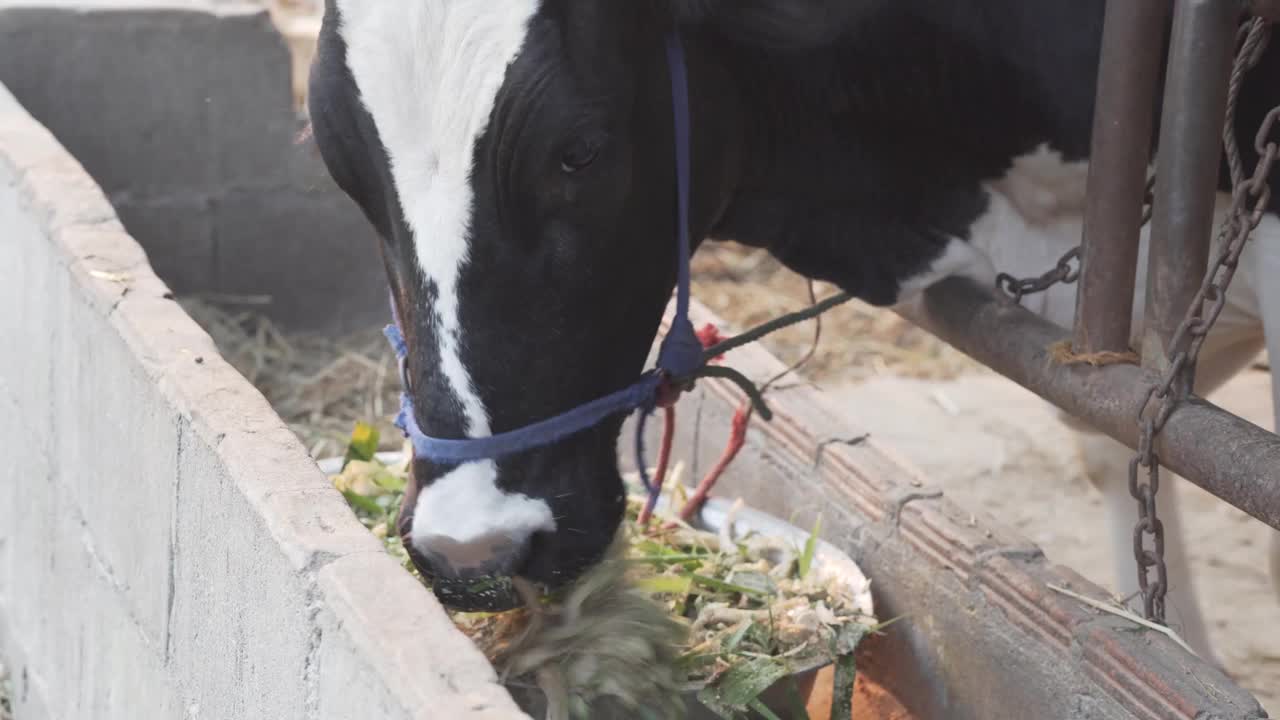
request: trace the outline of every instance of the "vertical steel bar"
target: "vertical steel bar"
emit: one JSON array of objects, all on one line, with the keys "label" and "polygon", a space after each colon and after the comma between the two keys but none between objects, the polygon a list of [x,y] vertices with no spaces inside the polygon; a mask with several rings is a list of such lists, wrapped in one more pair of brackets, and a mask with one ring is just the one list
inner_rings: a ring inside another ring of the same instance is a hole
[{"label": "vertical steel bar", "polygon": [[[1176,0],[1163,103],[1142,348],[1143,365],[1163,373],[1168,364],[1168,346],[1207,270],[1213,227],[1213,213],[1222,155],[1222,135],[1230,70],[1241,7],[1239,0]],[[1188,367],[1179,382],[1189,387],[1195,369]]]},{"label": "vertical steel bar", "polygon": [[1094,117],[1073,344],[1077,353],[1122,352],[1130,348],[1131,324],[1143,200],[1149,162],[1157,86],[1163,57],[1163,43],[1172,0],[1110,0],[1106,5]]}]

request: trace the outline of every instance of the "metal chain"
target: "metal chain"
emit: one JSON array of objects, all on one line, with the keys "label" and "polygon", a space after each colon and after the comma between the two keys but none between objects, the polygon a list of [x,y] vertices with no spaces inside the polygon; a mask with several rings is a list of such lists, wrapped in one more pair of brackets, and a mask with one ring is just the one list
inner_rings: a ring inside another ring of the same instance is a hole
[{"label": "metal chain", "polygon": [[[1147,619],[1165,623],[1165,597],[1168,584],[1164,555],[1163,525],[1157,514],[1156,499],[1159,489],[1159,457],[1154,448],[1155,439],[1179,404],[1187,398],[1193,388],[1190,375],[1206,338],[1226,304],[1226,293],[1250,235],[1260,222],[1270,199],[1269,179],[1280,148],[1270,137],[1280,115],[1280,105],[1270,111],[1261,125],[1254,141],[1260,158],[1251,177],[1244,178],[1234,126],[1237,99],[1244,74],[1256,64],[1269,38],[1271,23],[1257,17],[1241,28],[1243,38],[1232,68],[1223,136],[1232,182],[1232,206],[1220,229],[1215,258],[1166,350],[1170,363],[1157,384],[1149,389],[1137,416],[1140,427],[1138,450],[1128,469],[1129,491],[1138,504],[1139,519],[1134,528],[1133,541],[1139,584]],[[1142,481],[1140,469],[1146,469],[1146,482]]]},{"label": "metal chain", "polygon": [[1149,175],[1144,191],[1143,210],[1139,227],[1144,227],[1151,221],[1154,207],[1154,196],[1156,180],[1156,175],[1153,173]]},{"label": "metal chain", "polygon": [[[1270,200],[1271,190],[1268,181],[1280,149],[1269,137],[1280,118],[1280,105],[1268,112],[1254,140],[1259,159],[1252,176],[1245,179],[1234,126],[1237,101],[1244,74],[1256,65],[1270,38],[1270,21],[1256,17],[1241,27],[1241,40],[1231,74],[1223,136],[1232,184],[1232,205],[1219,233],[1216,256],[1169,346],[1169,365],[1157,384],[1149,389],[1137,417],[1140,427],[1138,452],[1129,465],[1129,491],[1138,504],[1139,518],[1134,528],[1133,545],[1146,618],[1165,623],[1165,597],[1168,585],[1164,553],[1163,525],[1157,513],[1156,500],[1159,488],[1159,458],[1154,449],[1155,439],[1176,408],[1191,393],[1191,383],[1183,380],[1185,371],[1194,367],[1205,339],[1226,304],[1226,291],[1234,275],[1243,248],[1261,220]],[[1080,245],[1065,253],[1049,271],[1035,278],[1016,278],[1006,272],[998,274],[995,285],[1017,304],[1026,295],[1042,292],[1058,284],[1071,284],[1079,280]],[[1149,224],[1153,213],[1155,174],[1147,180],[1141,226]],[[1139,469],[1146,469],[1146,482],[1141,481]]]},{"label": "metal chain", "polygon": [[1018,279],[1007,273],[999,273],[996,279],[997,287],[1006,293],[1016,304],[1026,295],[1042,292],[1059,283],[1066,284],[1074,283],[1079,277],[1078,261],[1081,253],[1081,246],[1075,246],[1061,257],[1054,268],[1038,277]]},{"label": "metal chain", "polygon": [[[1023,297],[1045,291],[1057,284],[1073,284],[1079,279],[1080,271],[1079,261],[1083,246],[1077,245],[1059,258],[1054,268],[1037,277],[1025,278],[1016,278],[1008,273],[998,273],[996,280],[997,288],[1002,291],[1015,303],[1020,303]],[[1148,179],[1144,194],[1144,207],[1140,226],[1145,226],[1151,219],[1154,197],[1155,174],[1152,174]]]}]

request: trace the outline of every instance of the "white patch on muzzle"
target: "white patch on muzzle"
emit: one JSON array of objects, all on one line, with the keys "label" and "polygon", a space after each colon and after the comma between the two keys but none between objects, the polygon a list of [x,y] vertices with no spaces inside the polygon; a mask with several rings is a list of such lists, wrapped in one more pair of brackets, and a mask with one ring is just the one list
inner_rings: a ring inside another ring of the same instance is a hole
[{"label": "white patch on muzzle", "polygon": [[460,466],[437,480],[419,494],[414,512],[411,539],[417,549],[425,553],[443,556],[456,569],[483,567],[504,545],[520,545],[535,533],[541,531],[554,532],[556,524],[548,503],[518,494],[503,493],[489,479],[497,476],[494,461],[481,461]]},{"label": "white patch on muzzle", "polygon": [[[341,34],[347,46],[347,63],[387,153],[398,198],[413,239],[417,262],[425,278],[438,291],[434,306],[441,371],[462,407],[467,437],[490,436],[490,419],[462,358],[463,335],[459,319],[458,280],[468,259],[474,198],[471,181],[476,144],[485,131],[508,68],[524,45],[529,23],[538,8],[538,0],[339,0]],[[444,535],[460,542],[488,526],[517,521],[527,527],[554,528],[548,504],[523,495],[503,493],[498,487],[496,464],[484,462],[464,465],[421,490],[413,533]]]}]

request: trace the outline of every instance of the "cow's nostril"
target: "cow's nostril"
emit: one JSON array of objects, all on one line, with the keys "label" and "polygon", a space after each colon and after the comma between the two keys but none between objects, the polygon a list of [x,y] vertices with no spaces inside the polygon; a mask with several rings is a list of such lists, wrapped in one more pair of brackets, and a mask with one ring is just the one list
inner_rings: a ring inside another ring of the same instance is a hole
[{"label": "cow's nostril", "polygon": [[511,575],[527,557],[531,538],[528,534],[521,538],[513,538],[509,533],[495,533],[460,542],[447,536],[427,534],[414,539],[414,545],[427,559],[439,575],[450,578],[465,579],[489,575],[502,576]]}]

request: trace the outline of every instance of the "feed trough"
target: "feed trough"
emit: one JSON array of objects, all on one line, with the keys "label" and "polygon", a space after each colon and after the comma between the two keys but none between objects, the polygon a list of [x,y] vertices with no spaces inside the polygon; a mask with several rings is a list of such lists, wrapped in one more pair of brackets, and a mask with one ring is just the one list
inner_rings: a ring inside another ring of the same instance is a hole
[{"label": "feed trough", "polygon": [[[803,596],[814,591],[825,595],[830,584],[838,587],[841,615],[859,624],[849,628],[860,639],[875,620],[869,581],[848,555],[809,532],[768,514],[719,498],[709,498],[691,521],[691,528],[704,534],[679,533],[689,538],[669,552],[680,555],[684,563],[699,546],[714,543],[722,552],[736,543],[756,542],[748,574],[772,588],[773,583],[758,572],[758,561],[768,562],[770,576],[780,569],[785,577],[792,577],[796,567],[804,567],[804,576],[816,579],[768,605],[768,621],[738,621],[708,635],[693,637],[687,644],[694,647],[717,636],[743,638],[752,627],[771,628],[784,618],[788,605],[803,612],[798,622],[788,626],[804,638],[776,650],[782,677],[761,689],[755,700],[777,716],[786,716],[811,695],[819,673],[833,664],[820,648],[824,640],[805,628],[804,617],[816,622],[820,615]],[[358,515],[380,535],[395,520],[407,467],[405,453],[391,451],[363,460],[347,469],[345,456],[320,460],[319,466],[349,498]],[[522,708],[537,718],[547,715],[546,696],[532,679],[521,677],[504,682]],[[683,706],[690,720],[712,720],[723,717],[701,701],[702,683],[694,682],[682,695]],[[662,545],[642,534],[626,533],[624,542],[639,543],[649,549],[633,548],[632,558],[652,562]],[[588,709],[593,720],[611,720],[635,717],[632,709],[596,702]],[[675,517],[671,493],[664,493],[655,505],[656,527]],[[493,627],[484,619],[477,624],[464,613],[454,619],[471,636]],[[644,494],[633,478],[627,486],[636,508],[644,503]],[[708,619],[746,597],[730,595],[728,607],[713,604],[705,610]],[[388,551],[407,564],[399,538],[388,539]],[[730,651],[733,665],[759,659],[750,654]],[[687,588],[673,604],[684,614],[691,594]],[[728,585],[735,581],[730,572],[710,580]],[[829,617],[834,631],[828,640],[834,645],[839,632],[834,614]],[[740,679],[759,672],[743,666]],[[808,646],[808,654],[798,656],[785,650],[804,652]],[[765,716],[747,711],[750,720]],[[642,573],[651,580],[660,579],[654,573]],[[790,604],[787,597],[802,601],[799,605]],[[679,580],[681,575],[667,575],[668,580]],[[711,566],[727,571],[729,564]],[[834,605],[828,599],[822,610]]]},{"label": "feed trough", "polygon": [[[271,295],[266,311],[283,327],[335,333],[385,322],[385,288],[368,228],[354,207],[331,186],[312,150],[296,145],[288,53],[265,13],[230,3],[184,5],[0,2],[0,79],[13,93],[0,92],[0,261],[9,271],[0,289],[0,334],[20,340],[0,349],[0,443],[11,463],[0,477],[0,648],[12,676],[18,718],[515,718],[525,716],[479,652],[452,624],[433,596],[384,552],[261,394],[226,362],[205,332],[173,301],[174,293]],[[1051,589],[1104,599],[1104,594],[1068,568],[1055,567],[1030,543],[973,508],[958,507],[875,439],[875,408],[832,408],[817,387],[795,385],[771,394],[774,421],[753,424],[745,448],[716,494],[805,528],[821,512],[823,539],[852,558],[871,580],[878,617],[903,619],[864,644],[858,660],[862,679],[914,717],[929,720],[1265,718],[1249,694],[1169,640]],[[732,385],[706,380],[686,400],[673,455],[703,468],[718,455],[741,397]],[[772,376],[783,366],[761,348],[750,345],[727,359],[754,379]],[[695,307],[698,323],[717,320]]]}]

